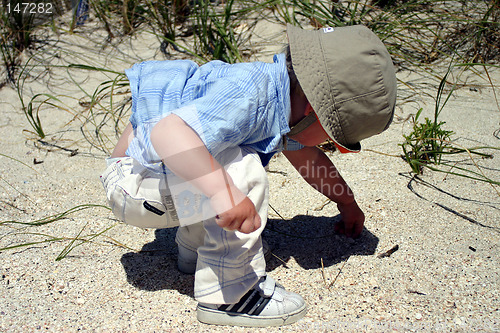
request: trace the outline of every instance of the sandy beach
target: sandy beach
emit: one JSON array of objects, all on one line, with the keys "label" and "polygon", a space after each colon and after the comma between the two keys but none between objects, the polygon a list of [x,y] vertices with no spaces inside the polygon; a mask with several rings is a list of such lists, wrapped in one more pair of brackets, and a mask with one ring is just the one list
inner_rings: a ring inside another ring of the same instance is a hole
[{"label": "sandy beach", "polygon": [[[500,332],[500,188],[487,183],[428,170],[416,178],[403,158],[400,145],[412,127],[411,116],[423,107],[422,117],[432,117],[439,78],[406,70],[399,71],[399,100],[393,124],[386,132],[362,142],[363,150],[358,154],[331,153],[331,158],[352,189],[366,216],[365,229],[359,239],[354,240],[335,234],[332,224],[340,219],[337,208],[305,183],[282,155],[275,156],[269,166],[271,205],[264,237],[269,244],[268,274],[287,288],[302,295],[308,304],[308,314],[298,323],[279,328],[254,329],[203,325],[196,320],[196,302],[192,295],[194,277],[177,272],[177,253],[173,229],[144,230],[119,223],[108,209],[99,179],[108,152],[89,142],[92,132],[104,115],[88,113],[85,108],[92,94],[103,81],[116,78],[116,74],[60,67],[75,64],[107,68],[120,72],[141,60],[164,59],[155,37],[145,32],[104,45],[105,32],[93,28],[92,21],[72,35],[56,36],[50,31],[44,32],[48,42],[40,46],[31,63],[35,65],[23,87],[25,102],[36,93],[56,94],[67,109],[44,107],[39,114],[47,136],[41,139],[34,134],[24,114],[16,88],[6,85],[0,91],[0,178],[0,249],[26,243],[34,244],[0,251],[0,332],[112,332],[225,331],[238,332],[313,331],[353,332]],[[486,75],[478,66],[477,73],[466,73],[439,116],[447,129],[454,131],[453,142],[464,147],[483,146],[499,147],[500,109],[500,69],[491,67]],[[256,27],[250,47],[257,49],[251,60],[272,61],[271,55],[280,50],[284,41],[284,27],[264,22]],[[470,160],[467,153],[456,159],[458,165],[480,172],[495,180],[500,179],[499,151],[487,150],[494,158]],[[111,120],[101,129],[108,136],[103,145],[109,150],[116,139]],[[37,226],[6,222],[32,222],[67,212],[56,221]],[[61,260],[56,260],[68,245],[75,247]],[[43,67],[44,60],[53,66]]]}]

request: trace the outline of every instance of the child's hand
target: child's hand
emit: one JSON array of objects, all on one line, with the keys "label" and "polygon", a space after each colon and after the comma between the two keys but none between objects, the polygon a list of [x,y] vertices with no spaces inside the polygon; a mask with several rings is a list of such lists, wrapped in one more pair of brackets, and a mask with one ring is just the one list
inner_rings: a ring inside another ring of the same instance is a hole
[{"label": "child's hand", "polygon": [[235,186],[230,186],[230,187],[218,193],[211,198],[211,204],[217,215],[216,218],[216,223],[223,228],[230,230],[236,230],[245,233],[250,233],[258,229],[261,225],[261,220],[251,200]]},{"label": "child's hand", "polygon": [[225,229],[232,230],[237,230],[243,233],[250,233],[258,229],[261,225],[261,221],[260,217],[257,212],[254,205],[251,200],[246,196],[241,202],[231,209],[227,211],[216,216],[216,223],[220,226]]},{"label": "child's hand", "polygon": [[353,203],[347,204],[338,203],[337,206],[341,214],[342,219],[335,227],[336,232],[338,232],[352,238],[357,238],[362,231],[364,223],[365,218],[364,214],[359,207],[355,201],[351,202]]}]

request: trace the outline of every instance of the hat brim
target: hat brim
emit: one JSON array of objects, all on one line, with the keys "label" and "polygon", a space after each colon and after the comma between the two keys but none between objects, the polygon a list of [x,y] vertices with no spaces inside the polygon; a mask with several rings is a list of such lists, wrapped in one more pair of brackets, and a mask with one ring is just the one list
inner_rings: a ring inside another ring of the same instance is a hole
[{"label": "hat brim", "polygon": [[306,30],[287,24],[287,32],[293,68],[300,85],[326,133],[334,141],[341,152],[359,152],[361,148],[360,140],[384,131],[392,119],[395,102],[396,86],[394,71],[390,57],[382,42],[368,28],[361,26],[327,28],[316,30]]},{"label": "hat brim", "polygon": [[336,147],[339,151],[341,153],[358,153],[361,151],[361,147],[360,143],[357,143],[357,145],[354,145],[349,148],[344,146],[337,142],[332,138],[330,138],[334,143]]}]

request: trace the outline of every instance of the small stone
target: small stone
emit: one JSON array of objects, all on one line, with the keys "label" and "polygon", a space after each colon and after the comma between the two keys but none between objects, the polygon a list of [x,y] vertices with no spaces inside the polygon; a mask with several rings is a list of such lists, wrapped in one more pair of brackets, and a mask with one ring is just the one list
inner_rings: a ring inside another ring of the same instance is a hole
[{"label": "small stone", "polygon": [[421,320],[422,318],[422,314],[421,313],[417,313],[416,312],[415,317],[417,320]]},{"label": "small stone", "polygon": [[63,281],[61,281],[57,282],[54,286],[54,289],[57,291],[62,291],[65,287],[65,285]]}]

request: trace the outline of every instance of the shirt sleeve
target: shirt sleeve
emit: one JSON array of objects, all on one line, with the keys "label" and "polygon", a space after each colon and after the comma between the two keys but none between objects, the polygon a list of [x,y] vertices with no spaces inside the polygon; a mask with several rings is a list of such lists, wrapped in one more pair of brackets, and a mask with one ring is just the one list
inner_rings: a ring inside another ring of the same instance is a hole
[{"label": "shirt sleeve", "polygon": [[267,91],[265,80],[257,83],[250,79],[251,75],[240,73],[224,80],[215,80],[211,83],[202,85],[205,91],[200,92],[199,97],[194,99],[189,103],[189,107],[185,107],[172,111],[185,121],[191,128],[197,132],[211,154],[215,156],[229,147],[248,145],[258,145],[272,138],[273,112],[275,97],[272,92]]},{"label": "shirt sleeve", "polygon": [[296,151],[301,149],[305,147],[305,146],[294,140],[287,138],[286,139],[286,144],[283,150],[288,151]]}]

